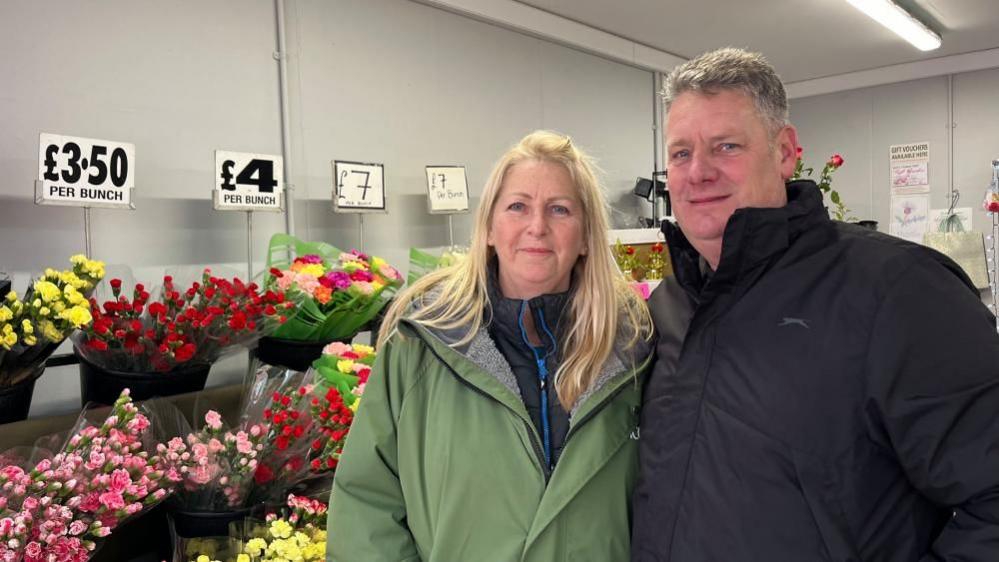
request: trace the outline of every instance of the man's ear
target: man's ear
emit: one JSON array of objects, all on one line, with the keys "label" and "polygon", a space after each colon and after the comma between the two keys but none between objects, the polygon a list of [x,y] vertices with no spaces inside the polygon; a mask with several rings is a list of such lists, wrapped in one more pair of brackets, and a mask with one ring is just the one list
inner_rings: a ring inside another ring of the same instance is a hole
[{"label": "man's ear", "polygon": [[797,152],[798,142],[796,129],[791,125],[786,125],[778,132],[776,140],[776,148],[779,159],[779,166],[782,179],[786,181],[792,177],[797,163]]}]

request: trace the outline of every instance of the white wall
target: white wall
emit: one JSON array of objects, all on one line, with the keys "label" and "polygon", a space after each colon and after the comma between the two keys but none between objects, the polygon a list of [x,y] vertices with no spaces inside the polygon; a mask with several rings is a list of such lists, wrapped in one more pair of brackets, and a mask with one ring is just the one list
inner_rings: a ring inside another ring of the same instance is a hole
[{"label": "white wall", "polygon": [[[29,272],[63,264],[69,255],[83,250],[83,211],[75,208],[34,206],[31,192],[37,169],[38,133],[47,132],[135,143],[136,211],[93,209],[94,257],[135,267],[137,277],[151,284],[168,266],[240,264],[246,260],[245,215],[213,212],[210,201],[215,149],[280,154],[281,148],[275,14],[271,0],[178,1],[116,0],[93,2],[10,0],[0,3],[0,136],[0,269],[16,273],[21,290]],[[287,0],[287,14],[293,184],[297,187],[296,234],[346,248],[358,245],[357,218],[330,212],[331,159],[377,161],[385,164],[389,214],[365,217],[365,249],[405,269],[409,246],[439,246],[447,241],[446,217],[426,215],[424,165],[466,164],[473,206],[495,157],[522,135],[537,127],[566,131],[599,160],[621,227],[642,208],[629,192],[637,175],[648,176],[652,168],[653,79],[652,73],[406,0]],[[79,404],[75,367],[53,369],[38,381],[31,415],[70,411]],[[254,253],[261,262],[268,236],[284,229],[283,215],[258,212],[254,217]],[[215,367],[208,385],[240,380],[246,359],[237,357]],[[454,218],[457,241],[469,237],[469,214]]]},{"label": "white wall", "polygon": [[991,218],[980,209],[984,194],[991,179],[991,160],[999,156],[999,109],[995,94],[999,86],[999,68],[953,75],[953,162],[948,158],[948,77],[944,76],[791,100],[791,120],[797,127],[807,163],[818,169],[831,154],[838,152],[845,158],[845,165],[835,173],[833,184],[857,217],[878,219],[880,231],[888,231],[890,197],[888,156],[890,145],[922,141],[930,142],[930,208],[946,208],[949,201],[950,167],[953,163],[953,184],[962,194],[958,206],[974,208],[974,230],[991,232]]}]

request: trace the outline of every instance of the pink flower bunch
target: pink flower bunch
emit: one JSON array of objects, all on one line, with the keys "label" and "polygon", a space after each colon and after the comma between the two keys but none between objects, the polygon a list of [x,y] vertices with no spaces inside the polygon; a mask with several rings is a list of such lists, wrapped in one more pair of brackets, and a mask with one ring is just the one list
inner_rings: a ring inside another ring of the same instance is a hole
[{"label": "pink flower bunch", "polygon": [[[294,526],[307,525],[314,525],[320,527],[325,527],[328,508],[327,504],[319,500],[303,496],[297,496],[293,494],[288,494],[286,502],[286,507],[281,510],[285,512],[282,518],[285,519]],[[279,518],[282,514],[274,513],[269,513],[264,517],[268,523]]]},{"label": "pink flower bunch", "polygon": [[185,438],[175,437],[164,444],[158,444],[157,449],[169,469],[181,479],[182,486],[177,492],[177,500],[188,509],[211,511],[241,507],[245,504],[254,482],[254,477],[268,432],[268,424],[250,424],[246,428],[233,431],[224,429],[221,417],[215,410],[206,412],[204,427],[199,431],[188,434]]},{"label": "pink flower bunch", "polygon": [[149,420],[133,405],[126,389],[115,403],[110,414],[100,427],[88,425],[73,434],[62,451],[50,459],[42,459],[30,472],[12,464],[0,468],[0,562],[81,562],[87,560],[95,545],[94,540],[106,536],[126,519],[161,501],[171,492],[177,480],[165,471],[160,456],[151,456],[143,449],[142,438],[150,426]]}]

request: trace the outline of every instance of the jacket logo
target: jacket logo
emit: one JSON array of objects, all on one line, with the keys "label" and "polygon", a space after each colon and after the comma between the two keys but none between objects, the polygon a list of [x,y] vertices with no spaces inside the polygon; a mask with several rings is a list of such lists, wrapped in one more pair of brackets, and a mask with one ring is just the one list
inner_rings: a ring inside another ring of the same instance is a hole
[{"label": "jacket logo", "polygon": [[636,426],[634,430],[629,435],[630,439],[635,440],[639,440],[640,438],[640,427]]},{"label": "jacket logo", "polygon": [[782,327],[786,326],[797,325],[808,329],[809,325],[805,319],[788,317],[783,317],[782,321],[778,325],[778,327]]}]

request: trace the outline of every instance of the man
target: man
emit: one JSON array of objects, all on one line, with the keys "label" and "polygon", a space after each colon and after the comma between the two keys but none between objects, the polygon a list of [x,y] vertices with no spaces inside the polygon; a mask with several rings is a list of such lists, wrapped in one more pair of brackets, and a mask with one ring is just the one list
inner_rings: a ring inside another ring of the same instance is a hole
[{"label": "man", "polygon": [[828,219],[818,187],[811,181],[788,182],[796,163],[797,133],[788,123],[786,93],[773,68],[760,55],[724,48],[683,64],[670,74],[664,93],[668,116],[666,140],[671,195],[679,227],[663,225],[676,273],[653,293],[650,303],[660,338],[655,369],[647,387],[641,421],[641,479],[634,498],[633,558],[634,562],[999,561],[999,343],[993,319],[961,269],[943,255],[912,243]]}]

